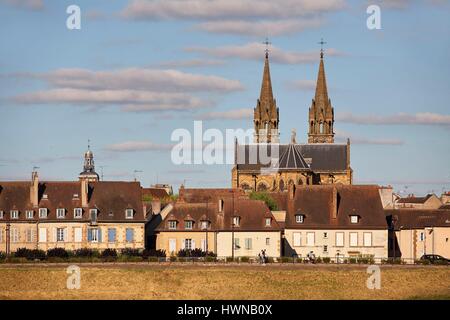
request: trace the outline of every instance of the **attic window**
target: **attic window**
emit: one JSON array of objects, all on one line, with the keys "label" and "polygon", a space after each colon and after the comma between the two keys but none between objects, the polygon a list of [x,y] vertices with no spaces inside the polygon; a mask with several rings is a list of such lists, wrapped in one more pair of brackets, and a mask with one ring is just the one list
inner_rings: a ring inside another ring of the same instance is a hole
[{"label": "attic window", "polygon": [[223,199],[219,199],[219,212],[223,212],[224,206],[224,201]]},{"label": "attic window", "polygon": [[265,225],[266,227],[270,227],[271,225],[271,218],[265,218]]},{"label": "attic window", "polygon": [[192,230],[193,226],[193,221],[189,220],[185,221],[185,229],[190,230]]},{"label": "attic window", "polygon": [[43,219],[47,218],[47,208],[39,208],[39,218],[45,218]]},{"label": "attic window", "polygon": [[73,194],[73,198],[77,199],[79,196],[78,194]]},{"label": "attic window", "polygon": [[233,225],[234,227],[238,227],[240,222],[240,217],[236,216],[234,217],[233,218]]},{"label": "attic window", "polygon": [[175,220],[172,220],[168,221],[168,229],[171,230],[176,230],[177,226],[177,221]]},{"label": "attic window", "polygon": [[97,221],[97,209],[90,209],[90,214],[91,222],[96,223]]},{"label": "attic window", "polygon": [[26,218],[29,219],[33,219],[34,213],[34,211],[32,210],[27,210],[26,213]]},{"label": "attic window", "polygon": [[209,227],[209,221],[205,221],[207,220],[201,222],[201,229],[204,230],[208,229]]},{"label": "attic window", "polygon": [[74,208],[74,218],[82,218],[82,208]]},{"label": "attic window", "polygon": [[0,211],[0,219],[3,219],[4,217],[4,212],[2,211]]},{"label": "attic window", "polygon": [[48,199],[48,195],[47,194],[43,194],[42,199]]},{"label": "attic window", "polygon": [[126,209],[126,219],[133,219],[133,213],[134,213],[133,209]]},{"label": "attic window", "polygon": [[359,216],[357,215],[351,215],[350,218],[352,224],[355,224],[359,222]]},{"label": "attic window", "polygon": [[61,208],[58,208],[56,212],[57,213],[57,217],[58,219],[65,218],[65,209]]},{"label": "attic window", "polygon": [[10,213],[11,219],[17,219],[19,218],[19,214],[18,210],[11,210]]},{"label": "attic window", "polygon": [[304,221],[304,215],[302,214],[299,214],[295,215],[296,224],[297,223],[298,223],[302,224]]}]

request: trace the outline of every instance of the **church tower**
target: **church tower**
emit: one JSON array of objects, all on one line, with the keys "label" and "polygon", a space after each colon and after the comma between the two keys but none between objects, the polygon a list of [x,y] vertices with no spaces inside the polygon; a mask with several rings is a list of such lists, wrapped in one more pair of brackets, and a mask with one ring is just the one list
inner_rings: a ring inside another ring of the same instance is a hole
[{"label": "church tower", "polygon": [[255,132],[254,137],[254,143],[279,143],[279,111],[276,105],[276,101],[273,96],[269,65],[269,56],[268,49],[266,49],[265,56],[265,61],[260,96],[254,109],[254,128]]},{"label": "church tower", "polygon": [[90,149],[90,146],[88,142],[88,150],[85,152],[84,157],[84,163],[83,170],[84,171],[79,174],[79,180],[87,180],[88,182],[92,182],[99,181],[99,175],[95,172],[94,157],[93,153]]},{"label": "church tower", "polygon": [[[333,129],[334,125],[334,110],[331,104],[331,101],[328,97],[327,87],[323,60],[324,54],[323,49],[321,49],[319,70],[316,87],[315,96],[309,109],[309,122],[308,143],[334,143],[334,133]],[[324,44],[323,40],[320,44]]]}]

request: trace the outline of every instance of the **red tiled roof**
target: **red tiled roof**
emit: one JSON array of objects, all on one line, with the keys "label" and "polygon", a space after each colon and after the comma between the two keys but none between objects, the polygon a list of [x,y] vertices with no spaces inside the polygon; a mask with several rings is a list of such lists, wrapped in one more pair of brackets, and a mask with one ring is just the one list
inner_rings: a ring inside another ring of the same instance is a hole
[{"label": "red tiled roof", "polygon": [[169,196],[169,195],[165,189],[157,188],[142,188],[142,195],[145,196],[150,196],[154,199],[161,199],[168,198]]},{"label": "red tiled roof", "polygon": [[403,229],[412,229],[430,227],[450,227],[450,210],[445,210],[409,209],[392,209],[390,210],[386,210],[386,215],[394,221],[394,226],[396,230]]},{"label": "red tiled roof", "polygon": [[398,203],[403,203],[408,204],[406,203],[422,204],[426,202],[432,195],[433,194],[429,194],[423,197],[408,196],[410,197],[401,198],[396,202]]}]

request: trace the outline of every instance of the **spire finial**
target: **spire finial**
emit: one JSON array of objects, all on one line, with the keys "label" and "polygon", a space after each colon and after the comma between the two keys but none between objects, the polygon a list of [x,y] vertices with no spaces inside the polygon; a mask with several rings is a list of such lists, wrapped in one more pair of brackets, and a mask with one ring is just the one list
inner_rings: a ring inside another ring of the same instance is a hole
[{"label": "spire finial", "polygon": [[268,58],[269,50],[269,45],[271,45],[271,42],[269,42],[269,38],[267,36],[265,40],[263,43],[263,45],[264,43],[266,47],[265,52],[265,57]]},{"label": "spire finial", "polygon": [[327,43],[327,42],[324,41],[322,37],[320,42],[317,43],[321,45],[321,52],[320,54],[322,60],[324,55],[323,45]]},{"label": "spire finial", "polygon": [[90,150],[90,139],[88,139],[88,150]]}]

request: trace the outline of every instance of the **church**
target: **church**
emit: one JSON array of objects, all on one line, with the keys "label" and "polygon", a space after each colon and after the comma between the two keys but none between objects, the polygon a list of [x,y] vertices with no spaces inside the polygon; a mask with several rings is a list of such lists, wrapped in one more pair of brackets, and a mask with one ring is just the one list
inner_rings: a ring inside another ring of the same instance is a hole
[{"label": "church", "polygon": [[[253,144],[235,144],[235,162],[232,172],[232,187],[256,191],[287,191],[289,184],[301,185],[352,184],[352,178],[353,172],[350,165],[350,140],[343,144],[334,142],[334,109],[328,96],[324,62],[324,51],[320,51],[320,61],[315,94],[309,109],[308,126],[308,143],[297,143],[294,129],[289,144],[281,144],[279,137],[279,109],[273,94],[271,81],[268,49],[266,51],[260,96],[254,109],[254,133]],[[260,160],[263,147],[270,162]]]}]

